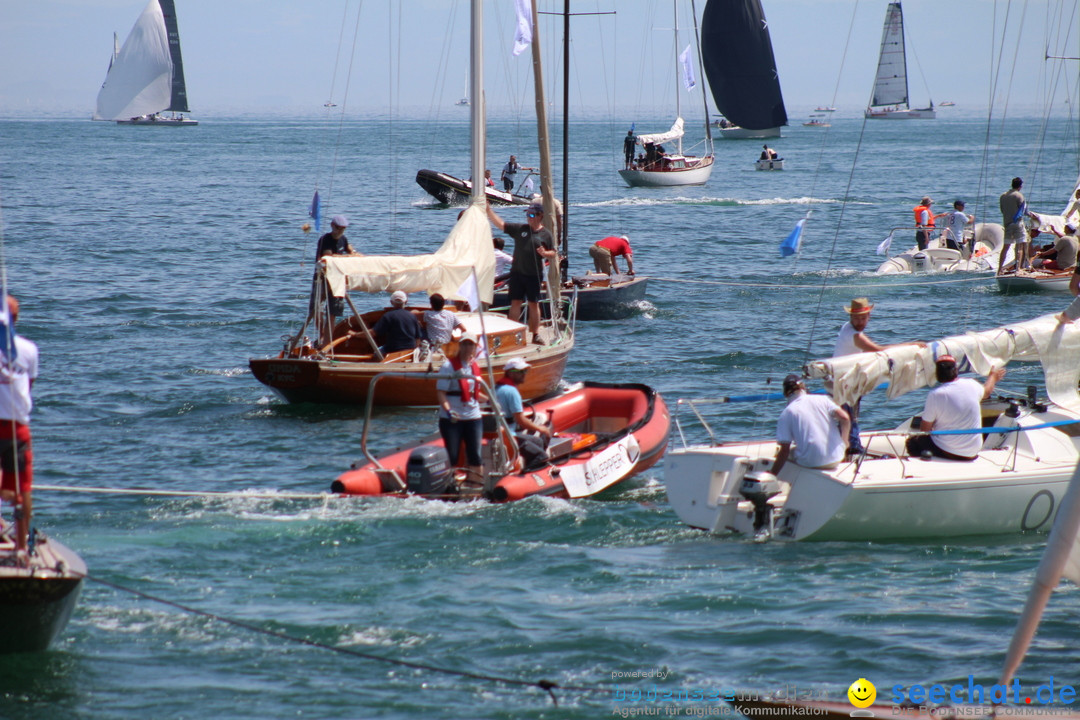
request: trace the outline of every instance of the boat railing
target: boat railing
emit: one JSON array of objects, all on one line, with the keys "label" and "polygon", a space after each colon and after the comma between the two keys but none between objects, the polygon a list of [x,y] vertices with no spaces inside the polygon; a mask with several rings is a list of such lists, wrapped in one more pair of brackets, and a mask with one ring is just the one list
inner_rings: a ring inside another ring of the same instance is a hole
[{"label": "boat railing", "polygon": [[[405,490],[408,484],[394,469],[384,467],[369,449],[367,441],[376,395],[376,388],[381,379],[392,378],[413,381],[447,379],[473,379],[488,397],[492,405],[497,429],[496,436],[513,439],[514,435],[493,391],[483,378],[465,373],[455,373],[451,376],[441,375],[437,372],[398,372],[382,372],[374,376],[369,384],[361,440],[361,449],[366,459],[375,467],[377,471],[390,474],[401,491]],[[492,461],[495,472],[501,476],[508,473],[517,459],[518,451],[516,442],[492,442]]]}]

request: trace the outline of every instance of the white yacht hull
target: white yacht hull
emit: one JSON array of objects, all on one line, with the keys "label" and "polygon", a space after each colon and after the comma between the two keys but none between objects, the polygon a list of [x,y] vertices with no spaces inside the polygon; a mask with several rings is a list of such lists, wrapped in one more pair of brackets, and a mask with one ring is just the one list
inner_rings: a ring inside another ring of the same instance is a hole
[{"label": "white yacht hull", "polygon": [[629,169],[619,170],[619,174],[630,187],[664,187],[704,185],[710,177],[713,165],[713,157],[703,158],[686,158],[687,163],[694,162],[690,167],[673,168],[664,170],[645,170]]},{"label": "white yacht hull", "polygon": [[784,168],[784,161],[781,157],[777,159],[767,160],[758,159],[760,160],[755,161],[755,169],[760,171],[783,170]]},{"label": "white yacht hull", "polygon": [[997,275],[996,279],[999,287],[1002,291],[1045,291],[1068,292],[1072,274],[1071,272],[1047,273],[1036,271],[1023,271],[1018,274],[1014,273]]},{"label": "white yacht hull", "polygon": [[719,136],[723,138],[732,139],[756,139],[781,137],[781,127],[776,127],[755,130],[739,127],[731,127],[725,128],[717,126]]},{"label": "white yacht hull", "polygon": [[902,120],[919,119],[936,119],[936,111],[932,108],[924,108],[922,109],[907,109],[881,110],[867,109],[864,116],[868,119]]},{"label": "white yacht hull", "polygon": [[[1001,226],[991,223],[977,223],[975,227],[975,255],[965,259],[961,251],[949,248],[939,236],[931,240],[927,249],[920,251],[916,246],[881,263],[875,274],[897,274],[951,272],[991,272],[996,270],[1000,251],[1003,245],[1003,230]],[[965,244],[970,243],[970,234],[963,239]]]}]

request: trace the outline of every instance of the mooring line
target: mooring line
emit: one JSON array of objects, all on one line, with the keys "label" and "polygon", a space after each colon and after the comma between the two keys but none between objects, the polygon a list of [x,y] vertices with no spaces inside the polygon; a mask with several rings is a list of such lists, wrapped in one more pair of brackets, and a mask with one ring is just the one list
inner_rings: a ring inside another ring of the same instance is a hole
[{"label": "mooring line", "polygon": [[[753,283],[733,281],[701,280],[648,276],[652,281],[740,287],[754,287],[794,289],[821,289],[821,284],[808,285],[781,283]],[[982,282],[993,280],[993,277],[976,277],[950,280],[925,281],[921,282],[858,284],[829,284],[828,289],[853,288],[868,288],[877,289],[910,286],[923,286],[952,284],[970,282]]]},{"label": "mooring line", "polygon": [[192,497],[234,498],[245,499],[306,499],[321,500],[350,497],[342,494],[328,493],[264,492],[228,491],[198,491],[142,489],[138,488],[129,489],[98,487],[86,487],[34,484],[34,491],[58,491],[67,492],[147,496]]}]

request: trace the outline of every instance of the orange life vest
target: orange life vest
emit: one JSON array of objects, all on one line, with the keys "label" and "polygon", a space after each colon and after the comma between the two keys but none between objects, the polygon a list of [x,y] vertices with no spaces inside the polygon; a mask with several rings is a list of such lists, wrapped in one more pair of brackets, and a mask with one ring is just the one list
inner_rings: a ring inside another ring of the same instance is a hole
[{"label": "orange life vest", "polygon": [[928,227],[934,227],[935,225],[933,213],[929,205],[918,205],[913,210],[914,214],[915,224],[917,226],[921,225],[920,218],[922,212],[925,211],[927,214],[928,220],[925,226]]}]

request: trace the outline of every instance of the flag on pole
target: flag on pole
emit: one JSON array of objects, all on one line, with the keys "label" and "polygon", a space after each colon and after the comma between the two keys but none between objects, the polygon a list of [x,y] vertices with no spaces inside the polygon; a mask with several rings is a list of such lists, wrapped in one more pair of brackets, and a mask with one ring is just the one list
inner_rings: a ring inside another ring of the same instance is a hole
[{"label": "flag on pole", "polygon": [[686,90],[690,91],[696,86],[696,82],[693,69],[693,62],[690,56],[690,45],[687,45],[683,52],[679,56],[679,61],[683,69],[684,83]]},{"label": "flag on pole", "polygon": [[892,241],[892,232],[878,246],[876,250],[876,254],[881,255],[887,255]]},{"label": "flag on pole", "polygon": [[797,253],[800,249],[802,232],[808,217],[807,216],[797,222],[794,229],[780,245],[780,253],[781,257],[786,257]]},{"label": "flag on pole", "polygon": [[[478,285],[475,268],[457,290],[457,294],[469,303],[471,311],[476,312],[481,314],[481,327],[483,327],[483,315],[482,311],[483,307],[480,298]],[[486,337],[482,332],[478,340],[478,345],[476,357],[479,359],[485,357],[487,352]]]},{"label": "flag on pole", "polygon": [[15,337],[14,324],[10,315],[7,295],[5,291],[0,297],[0,351],[3,355],[3,361],[9,368],[13,365],[17,357],[17,348],[15,342]]},{"label": "flag on pole", "polygon": [[532,41],[532,34],[531,11],[529,0],[515,0],[517,19],[517,23],[514,40],[513,55],[516,56],[520,54],[529,46]]},{"label": "flag on pole", "polygon": [[309,215],[314,221],[316,232],[320,232],[321,219],[321,204],[318,190],[316,190],[309,209]]},{"label": "flag on pole", "polygon": [[523,184],[523,193],[527,195],[531,195],[534,189],[534,183],[531,177],[527,177]]}]

